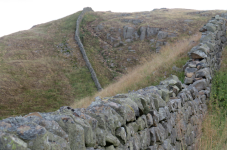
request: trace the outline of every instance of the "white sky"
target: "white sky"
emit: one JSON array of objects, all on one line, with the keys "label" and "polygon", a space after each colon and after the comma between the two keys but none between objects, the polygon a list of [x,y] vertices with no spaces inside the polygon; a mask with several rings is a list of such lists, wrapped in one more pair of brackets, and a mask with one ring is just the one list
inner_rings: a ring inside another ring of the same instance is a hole
[{"label": "white sky", "polygon": [[211,10],[218,9],[227,10],[227,0],[217,0],[213,1],[205,0],[133,0],[72,0],[0,0],[0,37],[15,32],[22,30],[26,30],[30,28],[34,25],[47,22],[58,19],[76,12],[81,10],[85,7],[92,7],[94,11],[107,11],[111,10],[113,12],[128,12],[149,11],[155,8],[182,8],[202,10]]}]

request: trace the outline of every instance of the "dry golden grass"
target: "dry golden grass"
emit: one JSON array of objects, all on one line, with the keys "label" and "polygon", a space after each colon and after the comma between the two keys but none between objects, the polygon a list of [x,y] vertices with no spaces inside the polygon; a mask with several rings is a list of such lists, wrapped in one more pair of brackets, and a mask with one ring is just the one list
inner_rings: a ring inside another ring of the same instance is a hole
[{"label": "dry golden grass", "polygon": [[87,107],[93,101],[95,96],[103,97],[101,98],[106,97],[113,96],[120,93],[126,92],[129,90],[135,90],[148,86],[146,80],[144,79],[150,78],[153,82],[157,82],[159,76],[164,76],[162,71],[159,70],[164,66],[167,68],[172,68],[173,62],[177,59],[184,53],[186,53],[191,47],[192,49],[193,44],[191,44],[191,41],[197,41],[193,43],[196,43],[200,38],[200,33],[198,33],[197,36],[193,36],[188,39],[183,39],[178,42],[174,44],[169,44],[169,45],[162,48],[161,53],[162,54],[152,54],[149,59],[145,60],[143,64],[136,67],[125,75],[121,77],[118,81],[108,86],[101,91],[97,93],[93,96],[84,98],[79,101],[78,101],[71,105],[74,108]]}]

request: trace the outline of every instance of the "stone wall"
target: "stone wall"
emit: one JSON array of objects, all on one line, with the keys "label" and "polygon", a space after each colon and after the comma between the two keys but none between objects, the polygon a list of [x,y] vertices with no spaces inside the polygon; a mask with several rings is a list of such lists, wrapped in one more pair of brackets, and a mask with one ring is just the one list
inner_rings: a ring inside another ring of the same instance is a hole
[{"label": "stone wall", "polygon": [[80,39],[80,24],[86,12],[94,11],[91,9],[93,8],[87,7],[85,8],[84,8],[77,20],[77,22],[75,34],[75,39],[79,47],[84,59],[89,70],[91,74],[91,76],[98,90],[101,90],[102,88],[99,82],[97,76],[96,78],[96,74],[86,54],[86,52]]},{"label": "stone wall", "polygon": [[101,98],[97,97],[88,108],[73,109],[69,107],[65,106],[54,112],[46,113],[31,113],[25,116],[13,117],[5,119],[0,121],[0,150],[50,150],[54,149],[61,150],[151,150],[177,150],[184,149],[191,150],[196,149],[195,142],[199,138],[200,126],[206,112],[207,108],[206,102],[208,101],[210,94],[212,76],[216,70],[220,68],[222,50],[226,39],[226,21],[218,16],[214,16],[205,26],[199,30],[203,33],[200,44],[193,48],[189,53],[190,59],[184,67],[185,73],[185,84],[182,84],[177,77],[173,75],[165,80],[160,82],[160,85],[147,87],[143,89],[125,94],[119,94],[112,97]]}]

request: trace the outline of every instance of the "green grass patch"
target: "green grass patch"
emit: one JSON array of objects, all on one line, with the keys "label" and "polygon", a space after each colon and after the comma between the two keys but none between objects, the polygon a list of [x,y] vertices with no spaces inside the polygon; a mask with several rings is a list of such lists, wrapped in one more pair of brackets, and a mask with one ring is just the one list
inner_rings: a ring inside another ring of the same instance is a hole
[{"label": "green grass patch", "polygon": [[91,77],[91,75],[89,71],[86,67],[81,68],[77,69],[77,71],[73,73],[67,74],[67,76],[69,79],[72,86],[74,95],[76,99],[80,99],[84,97],[92,95],[97,90],[95,86],[94,82]]}]

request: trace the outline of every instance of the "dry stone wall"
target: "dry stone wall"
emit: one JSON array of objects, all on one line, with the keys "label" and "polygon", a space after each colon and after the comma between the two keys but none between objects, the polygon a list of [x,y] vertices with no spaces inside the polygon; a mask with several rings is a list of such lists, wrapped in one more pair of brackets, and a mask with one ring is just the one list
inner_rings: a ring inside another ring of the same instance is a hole
[{"label": "dry stone wall", "polygon": [[160,85],[147,87],[143,89],[125,94],[119,94],[112,97],[101,98],[97,97],[88,108],[73,109],[67,106],[61,107],[58,111],[47,113],[31,113],[25,116],[13,117],[5,119],[0,121],[0,150],[50,150],[54,149],[59,150],[150,150],[179,150],[181,149],[192,150],[196,149],[195,145],[196,141],[199,137],[201,123],[207,110],[206,102],[208,101],[210,94],[211,82],[214,72],[219,69],[221,61],[221,55],[224,44],[226,40],[226,21],[218,16],[214,16],[204,27],[200,29],[203,34],[200,44],[193,48],[189,53],[190,59],[184,67],[185,73],[185,84],[181,83],[177,77],[173,75],[165,80],[160,82]]},{"label": "dry stone wall", "polygon": [[86,52],[80,39],[80,24],[86,12],[90,12],[94,10],[91,9],[93,8],[87,7],[85,8],[84,8],[82,12],[78,18],[77,21],[76,29],[75,34],[75,39],[79,47],[84,59],[89,70],[91,74],[91,76],[98,90],[101,90],[102,88],[99,82],[95,72],[86,54]]}]

